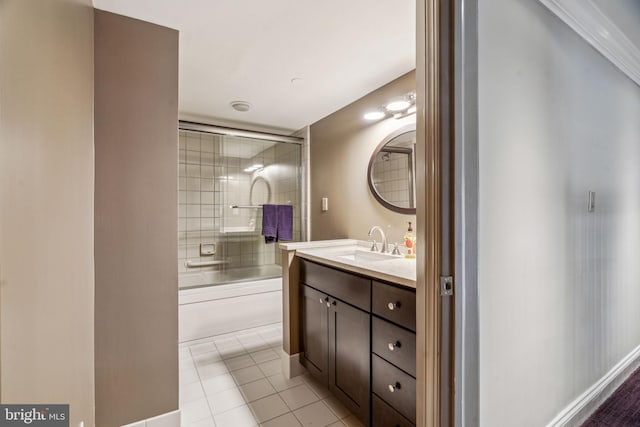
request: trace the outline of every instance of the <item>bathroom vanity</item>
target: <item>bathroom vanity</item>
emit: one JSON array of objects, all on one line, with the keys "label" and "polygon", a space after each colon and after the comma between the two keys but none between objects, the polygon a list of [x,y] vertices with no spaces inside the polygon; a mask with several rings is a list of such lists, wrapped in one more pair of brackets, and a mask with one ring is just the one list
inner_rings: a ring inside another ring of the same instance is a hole
[{"label": "bathroom vanity", "polygon": [[[289,307],[284,306],[284,311],[295,317],[290,320],[288,328],[296,345],[290,346],[290,355],[297,354],[300,364],[323,384],[357,417],[366,425],[381,426],[410,426],[415,424],[416,408],[415,270],[415,260],[370,252],[363,241],[342,240],[330,242],[315,242],[280,245],[288,254],[289,266],[284,285],[289,295]],[[297,294],[297,298],[291,298],[292,293]]]}]

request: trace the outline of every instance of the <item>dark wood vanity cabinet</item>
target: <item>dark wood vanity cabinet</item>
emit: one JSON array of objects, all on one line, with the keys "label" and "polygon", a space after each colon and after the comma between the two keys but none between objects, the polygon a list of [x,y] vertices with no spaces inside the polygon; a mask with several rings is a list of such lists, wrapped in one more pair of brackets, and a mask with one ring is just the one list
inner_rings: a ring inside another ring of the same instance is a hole
[{"label": "dark wood vanity cabinet", "polygon": [[415,324],[415,290],[381,282],[306,260],[300,258],[301,332],[302,353],[301,362],[313,376],[317,378],[357,417],[366,425],[385,427],[415,425],[416,355]]},{"label": "dark wood vanity cabinet", "polygon": [[301,362],[312,375],[328,386],[329,390],[357,417],[366,425],[369,425],[370,405],[370,313],[371,280],[300,259],[301,303],[301,331],[302,353]]},{"label": "dark wood vanity cabinet", "polygon": [[414,425],[416,421],[416,343],[415,328],[416,322],[415,291],[374,280],[372,296],[372,382],[373,426],[401,426]]}]

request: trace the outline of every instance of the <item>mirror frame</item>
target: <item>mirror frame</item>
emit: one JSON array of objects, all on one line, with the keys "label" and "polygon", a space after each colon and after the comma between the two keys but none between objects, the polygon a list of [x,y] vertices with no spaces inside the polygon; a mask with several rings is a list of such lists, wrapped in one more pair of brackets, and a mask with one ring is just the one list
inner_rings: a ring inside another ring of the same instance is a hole
[{"label": "mirror frame", "polygon": [[[415,198],[414,200],[414,208],[407,208],[394,205],[382,197],[382,196],[374,186],[372,176],[374,163],[377,156],[385,145],[398,136],[411,131],[416,131],[416,123],[411,123],[413,124],[406,125],[394,131],[385,137],[378,145],[370,157],[367,173],[367,181],[370,191],[376,200],[386,208],[398,213],[409,215],[416,215]],[[414,195],[415,197],[415,170],[412,170],[413,180],[412,186]],[[415,150],[413,156],[415,159]]]}]

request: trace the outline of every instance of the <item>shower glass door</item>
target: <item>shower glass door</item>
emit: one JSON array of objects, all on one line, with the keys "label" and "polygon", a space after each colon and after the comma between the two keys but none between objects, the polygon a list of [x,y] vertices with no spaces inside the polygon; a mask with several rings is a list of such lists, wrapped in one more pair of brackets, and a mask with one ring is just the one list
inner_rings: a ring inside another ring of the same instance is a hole
[{"label": "shower glass door", "polygon": [[276,244],[266,244],[262,232],[262,204],[293,205],[293,241],[300,241],[301,219],[301,144],[293,142],[279,142],[274,140],[182,129],[179,133],[179,235],[178,260],[180,289],[270,278],[281,276],[280,253]]}]

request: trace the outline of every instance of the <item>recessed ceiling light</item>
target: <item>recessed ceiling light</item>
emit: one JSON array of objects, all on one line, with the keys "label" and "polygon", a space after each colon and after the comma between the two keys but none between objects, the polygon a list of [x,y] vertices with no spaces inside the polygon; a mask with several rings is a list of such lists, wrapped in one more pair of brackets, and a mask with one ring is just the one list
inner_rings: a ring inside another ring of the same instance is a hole
[{"label": "recessed ceiling light", "polygon": [[231,107],[240,112],[246,112],[250,110],[251,106],[251,104],[245,101],[234,101],[230,103]]},{"label": "recessed ceiling light", "polygon": [[397,100],[390,102],[386,105],[386,109],[389,111],[396,112],[405,110],[411,106],[411,104],[408,100],[404,99],[400,100]]},{"label": "recessed ceiling light", "polygon": [[373,121],[375,120],[379,120],[385,117],[385,113],[379,110],[375,110],[365,113],[364,116],[363,116],[365,120]]}]

